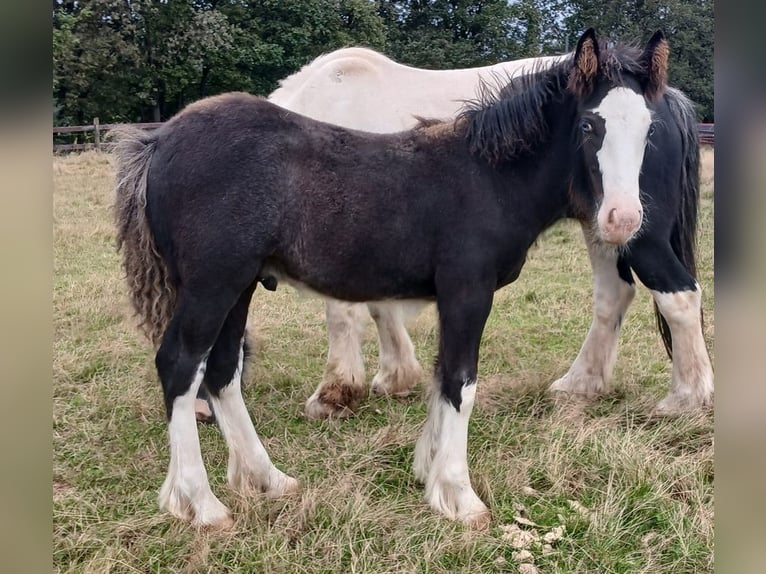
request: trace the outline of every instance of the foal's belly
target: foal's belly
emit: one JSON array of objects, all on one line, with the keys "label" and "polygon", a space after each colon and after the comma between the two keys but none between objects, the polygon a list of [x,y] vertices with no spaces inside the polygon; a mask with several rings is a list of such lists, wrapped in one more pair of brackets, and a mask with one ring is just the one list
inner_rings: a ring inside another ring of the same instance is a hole
[{"label": "foal's belly", "polygon": [[342,270],[325,267],[308,270],[304,270],[286,267],[276,262],[267,262],[260,275],[262,281],[274,278],[277,283],[285,283],[303,292],[351,302],[361,302],[404,299],[430,301],[436,297],[432,277],[420,277],[402,274],[401,270],[385,272],[377,272],[373,270],[350,269]]}]

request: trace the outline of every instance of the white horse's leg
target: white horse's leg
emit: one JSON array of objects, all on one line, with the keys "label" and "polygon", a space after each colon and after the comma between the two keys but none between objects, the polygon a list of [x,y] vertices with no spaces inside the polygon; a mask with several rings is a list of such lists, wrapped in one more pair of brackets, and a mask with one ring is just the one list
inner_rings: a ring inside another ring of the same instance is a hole
[{"label": "white horse's leg", "polygon": [[618,275],[616,250],[605,247],[592,240],[587,227],[583,224],[583,230],[594,276],[593,311],[593,319],[590,329],[578,355],[567,373],[550,386],[551,391],[576,394],[591,397],[606,392],[616,361],[620,329],[628,308],[635,295],[635,285],[626,282]]},{"label": "white horse's leg", "polygon": [[202,458],[194,409],[196,393],[204,377],[207,360],[203,360],[199,365],[189,388],[186,393],[175,398],[168,427],[170,450],[170,462],[167,476],[159,494],[159,504],[160,508],[183,520],[190,521],[197,526],[229,527],[232,523],[230,512],[215,496],[211,491]]},{"label": "white horse's leg", "polygon": [[694,290],[666,293],[651,291],[661,313],[667,322],[671,332],[673,350],[671,387],[669,393],[656,407],[656,413],[666,415],[672,415],[695,410],[712,405],[714,388],[713,383],[713,371],[703,336],[701,320],[701,290],[698,284]]},{"label": "white horse's leg", "polygon": [[417,480],[425,484],[425,499],[433,510],[446,516],[476,527],[485,527],[490,519],[490,512],[471,487],[467,458],[468,425],[474,402],[477,384],[473,382],[464,384],[461,391],[461,402],[459,411],[441,394],[438,381],[429,403],[427,422],[415,448],[414,472]]},{"label": "white horse's leg", "polygon": [[221,389],[216,397],[212,392],[210,398],[217,416],[218,423],[229,448],[228,481],[231,487],[243,493],[265,493],[273,498],[299,491],[299,485],[297,481],[276,468],[271,461],[257,434],[247,410],[241,394],[241,381],[243,365],[243,352],[240,348],[238,364],[230,383]]},{"label": "white horse's leg", "polygon": [[343,417],[351,415],[368,394],[360,340],[363,321],[361,304],[352,304],[334,300],[327,300],[326,306],[329,346],[328,357],[322,382],[306,402],[305,411],[307,418],[316,419],[335,417]]},{"label": "white horse's leg", "polygon": [[377,394],[386,395],[405,395],[417,385],[422,375],[422,370],[417,360],[412,342],[406,330],[404,318],[404,310],[401,303],[393,302],[382,302],[378,303],[368,303],[368,307],[378,329],[380,367],[372,382],[372,391]]}]

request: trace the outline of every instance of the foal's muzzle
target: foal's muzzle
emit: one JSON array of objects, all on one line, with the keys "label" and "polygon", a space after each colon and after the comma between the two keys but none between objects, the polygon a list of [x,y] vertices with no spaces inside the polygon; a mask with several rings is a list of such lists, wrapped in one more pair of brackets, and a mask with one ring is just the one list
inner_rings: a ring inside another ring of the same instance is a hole
[{"label": "foal's muzzle", "polygon": [[643,216],[643,210],[640,200],[636,197],[624,193],[604,200],[598,212],[597,219],[600,237],[606,243],[621,245],[627,243],[641,227]]}]

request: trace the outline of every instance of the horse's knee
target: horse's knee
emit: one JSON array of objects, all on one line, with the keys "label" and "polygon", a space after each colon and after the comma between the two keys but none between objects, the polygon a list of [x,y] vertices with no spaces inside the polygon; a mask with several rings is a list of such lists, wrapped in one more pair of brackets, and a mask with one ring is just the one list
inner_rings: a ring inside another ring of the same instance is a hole
[{"label": "horse's knee", "polygon": [[381,319],[382,315],[382,311],[380,306],[375,303],[368,303],[367,305],[369,313],[373,320],[377,322]]},{"label": "horse's knee", "polygon": [[440,374],[440,390],[442,397],[454,406],[458,412],[464,404],[467,396],[465,391],[473,386],[468,396],[473,397],[475,393],[475,386],[477,383],[477,368],[471,368],[461,369],[454,373]]},{"label": "horse's knee", "polygon": [[701,290],[697,284],[695,289],[672,292],[660,292],[654,291],[653,296],[661,313],[670,326],[679,328],[690,327],[697,327],[701,322]]},{"label": "horse's knee", "polygon": [[207,368],[204,382],[208,390],[212,395],[217,396],[223,388],[229,384],[235,376],[240,375],[243,369],[245,352],[242,344],[240,343],[233,345],[219,341],[211,352],[207,362]]},{"label": "horse's knee", "polygon": [[191,348],[183,344],[178,335],[178,330],[171,324],[155,356],[155,365],[162,385],[167,415],[169,419],[172,414],[173,404],[176,398],[187,394],[197,375],[201,381],[204,377],[206,369],[207,350]]},{"label": "horse's knee", "polygon": [[635,296],[636,290],[635,286],[620,279],[611,292],[596,291],[594,294],[594,313],[596,318],[602,321],[607,322],[612,321],[616,315],[620,315],[624,314]]},{"label": "horse's knee", "polygon": [[643,284],[652,291],[668,293],[693,290],[698,287],[696,280],[689,272],[668,243],[654,240],[638,241],[630,250],[630,264]]},{"label": "horse's knee", "polygon": [[341,301],[331,300],[327,300],[326,305],[326,320],[330,336],[341,336],[346,333],[351,333],[356,326],[361,322],[360,305]]},{"label": "horse's knee", "polygon": [[[168,367],[163,365],[168,359],[164,355],[157,360],[158,372],[166,374],[160,374],[168,420],[172,415],[174,402],[177,398],[188,394],[193,384],[200,384],[204,378],[206,369],[206,362],[204,356],[196,358],[187,357],[180,357],[173,364],[170,372],[167,371]],[[163,366],[163,371],[159,371],[161,362]],[[196,387],[194,393],[196,401]]]}]

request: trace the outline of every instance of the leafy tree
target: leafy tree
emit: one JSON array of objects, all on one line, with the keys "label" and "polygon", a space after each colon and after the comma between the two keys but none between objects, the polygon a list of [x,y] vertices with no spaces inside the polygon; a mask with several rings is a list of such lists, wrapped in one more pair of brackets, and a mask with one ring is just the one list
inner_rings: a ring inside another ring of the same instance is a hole
[{"label": "leafy tree", "polygon": [[279,80],[293,73],[320,55],[346,46],[361,45],[382,50],[385,40],[385,32],[382,21],[375,12],[375,4],[367,0],[262,0],[251,2],[227,2],[220,7],[221,11],[240,28],[238,47],[247,46],[245,57],[240,62],[247,67],[251,80],[251,91],[264,95],[273,91]]},{"label": "leafy tree", "polygon": [[385,37],[382,22],[375,12],[375,4],[366,0],[255,0],[53,0],[54,99],[57,111],[55,121],[62,123],[84,123],[96,115],[106,121],[162,120],[172,115],[187,103],[206,95],[231,90],[243,90],[265,95],[275,88],[278,81],[322,53],[347,45],[361,44],[382,48]]},{"label": "leafy tree", "polygon": [[[125,38],[132,26],[131,21],[123,21],[120,14],[113,11],[116,0],[93,0],[54,4],[53,57],[53,77],[54,96],[58,106],[58,121],[62,123],[80,123],[99,114],[101,110],[118,110],[129,109],[138,104],[139,100],[129,88],[133,79],[130,74],[139,61],[138,50]],[[117,113],[114,117],[132,119]]]},{"label": "leafy tree", "polygon": [[572,46],[583,29],[591,26],[596,27],[600,34],[622,40],[646,41],[655,30],[662,29],[667,36],[671,49],[669,80],[671,84],[685,91],[698,105],[698,115],[702,121],[713,121],[714,112],[713,93],[713,1],[707,0],[570,0],[566,26]]},{"label": "leafy tree", "polygon": [[535,10],[534,0],[525,0],[513,5],[503,0],[470,1],[466,0],[380,0],[378,11],[387,28],[386,52],[395,59],[416,66],[439,69],[471,67],[538,54],[539,12]]},{"label": "leafy tree", "polygon": [[104,121],[166,120],[190,101],[222,91],[241,90],[263,95],[270,93],[279,81],[323,53],[346,46],[359,45],[375,48],[406,64],[437,69],[467,67],[570,50],[583,30],[592,25],[609,38],[644,40],[656,29],[663,28],[671,43],[671,82],[687,92],[699,105],[700,117],[710,121],[713,116],[712,52],[713,0],[233,0],[53,0],[53,70],[54,122],[79,125],[98,115]]}]

